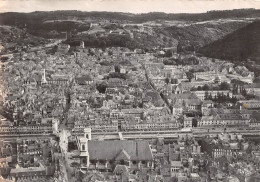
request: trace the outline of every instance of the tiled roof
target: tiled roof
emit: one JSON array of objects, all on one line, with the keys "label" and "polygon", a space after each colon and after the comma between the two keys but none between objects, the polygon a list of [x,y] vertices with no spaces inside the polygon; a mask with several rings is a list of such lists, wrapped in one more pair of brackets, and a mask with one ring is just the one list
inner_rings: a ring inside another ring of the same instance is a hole
[{"label": "tiled roof", "polygon": [[213,116],[202,116],[201,121],[209,121],[213,120]]},{"label": "tiled roof", "polygon": [[51,76],[53,80],[68,80],[69,79],[68,75],[61,75],[55,74],[57,75],[53,75]]},{"label": "tiled roof", "polygon": [[227,113],[229,114],[219,114],[215,117],[223,120],[237,120],[246,119],[242,116],[244,115],[238,114],[233,114]]},{"label": "tiled roof", "polygon": [[198,97],[193,93],[184,93],[180,94],[172,94],[168,96],[168,99],[184,99],[182,100],[189,99],[197,99]]},{"label": "tiled roof", "polygon": [[153,160],[153,158],[151,150],[147,141],[138,141],[140,140],[134,141],[119,140],[117,141],[89,141],[88,144],[90,159],[95,160],[115,160],[115,159],[122,151],[123,150],[129,155],[131,160]]},{"label": "tiled roof", "polygon": [[171,161],[171,166],[174,167],[183,167],[182,162],[180,161]]},{"label": "tiled roof", "polygon": [[201,103],[202,103],[200,99],[187,99],[189,100],[185,100],[185,103],[188,105],[201,105]]},{"label": "tiled roof", "polygon": [[26,168],[18,167],[14,169],[13,170],[12,168],[10,173],[12,174],[21,173],[25,173],[38,172],[45,171],[45,167],[41,165],[38,167],[34,167]]},{"label": "tiled roof", "polygon": [[82,85],[86,84],[87,81],[93,81],[93,80],[90,75],[86,75],[76,78],[76,80],[78,84],[82,84]]},{"label": "tiled roof", "polygon": [[122,149],[120,153],[116,156],[115,160],[119,161],[122,160],[130,160],[131,159],[128,153],[123,149]]},{"label": "tiled roof", "polygon": [[135,109],[122,109],[121,111],[126,114],[140,114],[144,112],[144,109],[135,108],[137,109],[133,108]]},{"label": "tiled roof", "polygon": [[204,99],[203,104],[212,104],[215,103],[211,100],[205,100]]}]

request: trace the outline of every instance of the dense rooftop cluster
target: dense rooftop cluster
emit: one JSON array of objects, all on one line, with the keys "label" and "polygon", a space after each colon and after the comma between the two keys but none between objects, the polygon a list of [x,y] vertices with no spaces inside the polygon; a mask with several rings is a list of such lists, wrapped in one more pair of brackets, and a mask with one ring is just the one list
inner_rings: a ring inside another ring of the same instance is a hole
[{"label": "dense rooftop cluster", "polygon": [[[255,82],[255,73],[242,66],[223,60],[204,57],[193,52],[177,52],[177,46],[165,48],[154,47],[152,51],[147,49],[131,49],[117,45],[117,47],[107,46],[85,46],[86,40],[73,42],[69,37],[66,41],[58,40],[49,40],[33,46],[15,45],[15,51],[8,49],[7,54],[1,55],[0,70],[0,138],[0,180],[13,181],[123,181],[163,181],[167,182],[224,181],[259,181],[259,167],[260,147],[258,139],[260,124],[260,84]],[[126,24],[110,31],[104,24],[92,23],[89,29],[78,34],[82,39],[87,35],[104,37],[104,42],[97,43],[107,44],[107,38],[126,43],[124,39],[112,39],[116,35],[126,36],[131,40],[140,34],[156,37],[156,32],[149,26]]]}]

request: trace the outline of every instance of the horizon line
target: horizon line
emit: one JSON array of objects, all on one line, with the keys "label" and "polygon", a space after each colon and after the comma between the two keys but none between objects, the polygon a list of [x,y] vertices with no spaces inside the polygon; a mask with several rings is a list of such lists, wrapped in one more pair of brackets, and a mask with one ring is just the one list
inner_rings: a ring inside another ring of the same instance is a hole
[{"label": "horizon line", "polygon": [[212,12],[232,11],[239,10],[260,10],[260,8],[235,8],[233,9],[226,9],[220,10],[218,9],[214,10],[210,10],[201,12],[197,12],[191,13],[187,12],[179,13],[181,12],[176,13],[172,12],[156,11],[152,11],[140,13],[129,12],[117,11],[97,11],[95,10],[91,11],[75,9],[70,9],[64,10],[66,9],[47,10],[42,10],[28,11],[12,11],[0,12],[0,14],[9,13],[22,13],[26,14],[40,12],[50,12],[67,11],[75,11],[82,12],[95,13],[93,12],[102,13],[117,13],[128,14],[137,15],[146,14],[155,13],[172,14],[204,14]]}]

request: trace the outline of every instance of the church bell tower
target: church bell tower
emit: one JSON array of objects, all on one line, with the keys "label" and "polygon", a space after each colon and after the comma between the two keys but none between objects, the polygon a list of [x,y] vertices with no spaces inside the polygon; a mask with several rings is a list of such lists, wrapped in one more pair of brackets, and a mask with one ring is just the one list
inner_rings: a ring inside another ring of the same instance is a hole
[{"label": "church bell tower", "polygon": [[89,166],[89,158],[88,145],[88,141],[91,140],[91,128],[85,128],[84,131],[84,137],[79,138],[80,148],[80,158],[81,168],[88,168]]}]

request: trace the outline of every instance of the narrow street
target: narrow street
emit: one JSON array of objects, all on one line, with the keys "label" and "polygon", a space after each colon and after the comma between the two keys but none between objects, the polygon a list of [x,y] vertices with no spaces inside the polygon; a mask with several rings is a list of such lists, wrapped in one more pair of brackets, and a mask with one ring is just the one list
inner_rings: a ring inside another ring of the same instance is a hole
[{"label": "narrow street", "polygon": [[65,182],[69,182],[70,176],[71,178],[70,174],[67,169],[68,169],[68,154],[67,156],[68,148],[68,136],[70,135],[69,131],[68,131],[64,129],[63,128],[59,134],[60,141],[59,144],[61,149],[62,159],[61,158],[62,164],[62,171],[64,175],[65,180],[67,181]]},{"label": "narrow street", "polygon": [[170,108],[164,99],[161,95],[161,93],[157,91],[153,84],[151,84],[150,80],[149,82],[149,78],[147,72],[147,71],[144,65],[141,63],[142,66],[145,71],[145,75],[146,79],[149,84],[153,89],[154,90],[158,93],[163,101],[170,111],[171,113],[171,109]]}]

